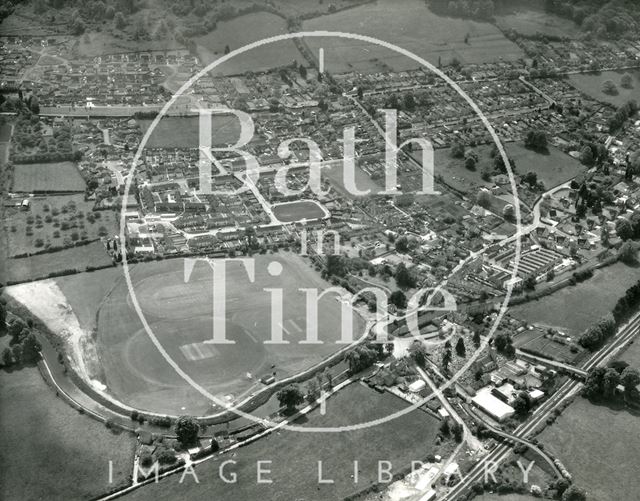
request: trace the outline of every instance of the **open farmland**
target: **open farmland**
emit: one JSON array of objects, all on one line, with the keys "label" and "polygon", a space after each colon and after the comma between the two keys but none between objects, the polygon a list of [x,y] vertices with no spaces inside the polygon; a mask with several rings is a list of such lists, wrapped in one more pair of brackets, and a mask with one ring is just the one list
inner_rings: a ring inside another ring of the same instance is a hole
[{"label": "open farmland", "polygon": [[640,490],[640,478],[637,474],[637,452],[640,447],[640,422],[637,417],[625,410],[613,410],[603,406],[595,406],[585,399],[579,397],[557,419],[555,424],[546,428],[538,438],[548,450],[561,459],[573,476],[575,483],[588,491],[588,499],[609,500],[628,500],[637,498],[637,494]]},{"label": "open farmland", "polygon": [[[182,485],[177,475],[135,491],[123,499],[128,500],[202,499],[209,498],[239,501],[251,499],[280,500],[299,499],[303,493],[305,501],[343,499],[377,481],[377,461],[391,461],[394,472],[411,465],[411,461],[424,459],[427,455],[438,453],[434,444],[439,422],[422,411],[415,410],[394,420],[371,427],[348,432],[315,434],[286,431],[275,433],[239,449],[230,455],[206,462],[195,469],[201,483],[195,484],[188,476]],[[327,411],[325,415],[316,410],[295,424],[312,427],[332,427],[350,425],[384,417],[405,407],[405,402],[388,393],[379,394],[355,382],[327,401]],[[272,484],[256,484],[256,462],[260,460],[270,461]],[[238,463],[227,465],[228,472],[237,471],[238,483],[225,485],[218,476],[218,469],[221,462],[232,459]],[[335,480],[333,484],[318,484],[318,461],[322,461],[323,478]],[[354,459],[358,461],[359,480],[356,486],[352,477]]]},{"label": "open farmland", "polygon": [[[231,20],[218,23],[216,29],[208,34],[194,39],[197,45],[197,53],[205,65],[209,64],[223,56],[225,48],[228,44],[230,50],[234,50],[256,41],[282,34],[287,33],[286,20],[272,13],[262,12],[248,14]],[[256,72],[288,65],[295,61],[306,63],[292,40],[286,40],[258,47],[233,58],[212,70],[212,75],[234,75],[249,71]]]},{"label": "open farmland", "polygon": [[[591,73],[571,74],[569,77],[572,84],[578,89],[589,96],[597,100],[619,106],[630,100],[640,100],[640,72],[636,70],[627,72],[632,76],[632,88],[627,89],[621,86],[621,79],[625,72],[606,71],[595,73]],[[602,85],[606,80],[610,80],[617,86],[617,94],[613,95],[605,94],[602,90]]]},{"label": "open farmland", "polygon": [[[184,260],[178,259],[136,265],[131,271],[136,296],[148,322],[165,349],[187,374],[219,398],[240,398],[262,387],[256,379],[273,372],[280,379],[297,373],[319,362],[339,348],[335,343],[340,336],[340,304],[334,296],[325,296],[319,302],[319,338],[324,344],[310,345],[298,344],[306,335],[305,296],[297,290],[301,287],[324,289],[328,286],[301,257],[292,254],[256,256],[256,281],[251,285],[241,264],[231,262],[227,267],[226,336],[237,344],[225,345],[204,342],[212,339],[212,289],[211,268],[205,263],[197,263],[188,284],[184,280]],[[112,291],[98,301],[99,293],[68,298],[73,310],[99,309],[97,350],[104,368],[105,382],[110,392],[125,402],[150,410],[161,412],[202,414],[216,409],[207,399],[188,386],[165,361],[148,337],[132,305],[125,282],[119,279]],[[269,295],[262,287],[282,287],[284,295],[282,333],[290,344],[282,345],[263,344],[271,337]],[[95,279],[89,274],[67,278],[67,287],[83,288],[85,281]],[[284,266],[282,276],[272,277],[267,271],[267,264],[273,260]],[[354,338],[364,333],[364,323],[354,314]],[[88,300],[92,305],[75,305]]]},{"label": "open farmland", "polygon": [[[199,148],[199,117],[174,117],[164,116],[152,131],[146,144],[145,148]],[[223,145],[235,143],[238,139],[240,134],[240,123],[233,114],[212,115],[212,145]],[[138,121],[145,134],[153,121],[144,119]]]},{"label": "open farmland", "polygon": [[[35,366],[14,371],[0,371],[0,438],[5,454],[0,455],[0,490],[2,499],[44,499],[51,500],[90,499],[126,481],[132,470],[135,439],[129,433],[115,434],[100,423],[80,414],[55,395],[54,390],[48,387]],[[108,483],[109,461],[113,461],[113,484]]]},{"label": "open farmland", "polygon": [[80,173],[76,167],[72,162],[58,162],[54,163],[46,163],[18,164],[14,166],[14,176],[13,180],[12,191],[29,193],[36,192],[85,192],[86,185]]},{"label": "open farmland", "polygon": [[[325,30],[361,34],[381,39],[409,50],[435,64],[441,59],[444,65],[456,58],[462,62],[482,63],[487,61],[514,60],[523,56],[522,51],[491,24],[439,16],[430,11],[422,0],[403,0],[402,10],[394,0],[378,0],[375,2],[334,14],[318,17],[304,21],[303,26],[304,31]],[[343,38],[309,38],[304,41],[317,56],[319,48],[324,48],[326,66],[329,71],[340,73],[353,71],[376,72],[390,67],[398,71],[419,67],[418,63],[391,50],[369,43]],[[465,44],[464,39],[469,34],[469,43]]]},{"label": "open farmland", "polygon": [[596,270],[593,277],[575,286],[568,286],[540,299],[531,301],[517,306],[510,307],[509,311],[512,316],[537,324],[557,328],[572,336],[578,335],[605,314],[609,313],[619,298],[625,294],[626,289],[637,282],[637,275],[634,269],[622,263],[615,264]]},{"label": "open farmland", "polygon": [[580,33],[579,28],[572,20],[554,15],[541,10],[525,9],[521,9],[512,13],[499,15],[495,16],[497,25],[500,29],[507,30],[513,30],[518,33],[525,36],[532,36],[539,34],[556,37],[562,37],[577,38]]},{"label": "open farmland", "polygon": [[[83,194],[29,198],[30,208],[25,211],[18,207],[5,209],[4,225],[8,241],[7,251],[10,256],[20,255],[37,252],[50,247],[69,247],[82,240],[95,240],[102,236],[113,235],[117,233],[117,214],[112,211],[93,211],[94,201],[85,201]],[[23,198],[14,198],[13,202],[20,203]]]},{"label": "open farmland", "polygon": [[19,282],[44,278],[50,274],[70,270],[84,271],[89,266],[94,267],[107,266],[111,264],[112,260],[105,250],[104,244],[100,241],[96,241],[89,244],[72,247],[58,251],[40,254],[28,257],[8,259],[6,269],[6,277],[2,277],[1,282]]}]

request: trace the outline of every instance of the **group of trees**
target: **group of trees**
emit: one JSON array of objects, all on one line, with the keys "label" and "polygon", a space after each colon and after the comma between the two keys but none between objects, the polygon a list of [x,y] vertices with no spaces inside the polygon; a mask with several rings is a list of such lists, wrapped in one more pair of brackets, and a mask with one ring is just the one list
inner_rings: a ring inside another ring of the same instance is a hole
[{"label": "group of trees", "polygon": [[589,399],[598,400],[608,400],[613,398],[619,385],[623,386],[625,390],[625,394],[637,397],[637,387],[640,382],[640,373],[634,368],[629,366],[624,362],[617,361],[610,363],[608,367],[598,367],[593,369],[588,373],[583,391],[583,395]]},{"label": "group of trees", "polygon": [[[31,323],[26,323],[19,318],[15,318],[9,323],[7,331],[11,338],[10,345],[3,350],[1,357],[2,366],[8,367],[14,365],[19,365],[32,362],[38,359],[40,355],[41,346],[33,332]],[[5,305],[1,303],[0,307],[3,326],[6,316]]]},{"label": "group of trees", "polygon": [[528,131],[525,137],[524,142],[525,147],[536,151],[543,152],[547,151],[548,147],[548,141],[546,133],[544,131],[533,129]]},{"label": "group of trees", "polygon": [[430,0],[429,5],[430,9],[435,12],[441,14],[470,18],[491,19],[495,13],[496,5],[494,0]]},{"label": "group of trees", "polygon": [[393,351],[393,347],[392,343],[385,344],[368,341],[366,343],[360,344],[351,350],[346,354],[345,359],[347,361],[351,374],[355,374],[364,370],[370,367],[376,362],[384,358],[386,354]]},{"label": "group of trees", "polygon": [[629,218],[625,217],[619,218],[616,222],[616,233],[623,241],[640,239],[640,210],[636,210]]},{"label": "group of trees", "polygon": [[545,0],[545,11],[572,19],[581,26],[583,30],[589,34],[604,38],[635,37],[639,30],[637,4],[633,2],[599,2],[591,0]]},{"label": "group of trees", "polygon": [[505,332],[501,332],[495,336],[493,340],[493,344],[497,351],[504,354],[505,356],[512,357],[515,355],[515,348],[512,341],[511,335]]},{"label": "group of trees", "polygon": [[618,108],[613,116],[609,119],[608,124],[610,132],[615,132],[619,130],[625,123],[628,119],[632,117],[637,113],[638,109],[638,103],[634,100],[629,100]]},{"label": "group of trees", "polygon": [[445,418],[442,422],[439,429],[441,436],[446,437],[453,436],[456,442],[460,443],[463,439],[464,431],[463,426],[455,420],[450,420],[449,418]]},{"label": "group of trees", "polygon": [[612,314],[607,314],[596,323],[587,329],[580,337],[578,342],[583,347],[592,351],[601,346],[603,342],[615,333],[616,329],[616,323]]}]

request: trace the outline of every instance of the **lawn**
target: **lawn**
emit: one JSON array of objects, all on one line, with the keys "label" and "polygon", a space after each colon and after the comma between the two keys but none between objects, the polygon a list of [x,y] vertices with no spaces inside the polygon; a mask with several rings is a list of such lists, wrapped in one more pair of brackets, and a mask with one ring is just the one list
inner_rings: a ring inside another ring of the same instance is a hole
[{"label": "lawn", "polygon": [[[37,368],[30,367],[12,372],[0,371],[0,439],[2,446],[0,457],[0,497],[7,500],[30,499],[64,500],[93,498],[126,481],[132,470],[135,439],[129,434],[116,434],[106,429],[104,425],[80,414],[55,395],[54,391],[44,382]],[[109,461],[113,461],[113,484],[108,483]]]},{"label": "lawn", "polygon": [[[200,481],[197,485],[188,476],[181,485],[178,475],[137,490],[122,499],[129,500],[208,499],[223,499],[227,501],[242,501],[250,499],[273,500],[340,500],[377,481],[377,461],[391,461],[394,471],[410,465],[412,460],[422,460],[428,455],[440,452],[445,456],[449,451],[437,451],[434,441],[438,430],[438,421],[421,411],[414,410],[396,420],[360,430],[337,433],[304,433],[292,431],[277,432],[215,460],[204,463],[196,469]],[[326,415],[315,410],[303,425],[316,427],[354,424],[383,417],[404,408],[404,402],[389,393],[380,394],[355,382],[327,401]],[[270,461],[272,484],[257,484],[256,464],[259,460]],[[238,478],[237,484],[224,484],[218,476],[220,462],[231,459],[238,463],[227,465],[227,472],[236,471]],[[318,461],[322,461],[323,478],[335,480],[333,484],[318,484]],[[356,486],[352,477],[354,460],[358,460],[359,478]]]},{"label": "lawn", "polygon": [[580,34],[579,26],[575,24],[572,20],[547,13],[541,10],[522,9],[508,14],[498,15],[495,16],[497,26],[503,30],[513,30],[522,35],[529,36],[540,34],[556,37],[560,37],[577,38]]},{"label": "lawn", "polygon": [[[623,88],[620,84],[624,72],[605,71],[600,73],[578,74],[573,74],[569,76],[571,82],[575,87],[589,96],[597,100],[619,106],[632,99],[636,100],[640,100],[640,72],[636,70],[627,72],[633,77],[633,87],[629,89]],[[602,83],[610,79],[616,85],[618,94],[614,95],[609,95],[602,92]]]},{"label": "lawn", "polygon": [[[484,22],[438,16],[428,9],[423,0],[404,0],[400,10],[395,0],[377,0],[376,2],[337,13],[305,20],[303,24],[304,31],[325,30],[362,34],[383,40],[409,50],[435,64],[441,59],[445,65],[455,58],[464,63],[480,63],[502,60],[515,60],[523,56],[521,49],[507,39],[496,27]],[[339,73],[354,71],[367,72],[383,71],[386,65],[398,71],[419,67],[417,63],[405,56],[377,45],[343,38],[310,38],[305,41],[315,55],[320,48],[324,48],[326,66],[329,71]],[[463,40],[469,35],[468,44]]]},{"label": "lawn", "polygon": [[619,298],[624,295],[626,289],[637,282],[637,271],[622,263],[617,263],[610,266],[596,270],[592,278],[575,286],[568,286],[538,300],[534,300],[520,305],[510,307],[509,312],[512,316],[544,326],[548,326],[557,328],[572,336],[578,335],[604,315],[609,313]]},{"label": "lawn", "polygon": [[89,266],[95,267],[112,264],[112,259],[107,253],[102,242],[97,241],[89,244],[76,247],[72,247],[54,252],[36,255],[28,257],[8,259],[6,267],[6,276],[1,278],[0,282],[34,280],[44,278],[51,273],[71,269],[83,271]]},{"label": "lawn", "polygon": [[[241,16],[228,21],[219,22],[215,30],[206,35],[193,39],[197,45],[197,54],[206,66],[223,56],[226,45],[232,50],[240,48],[250,43],[277,35],[287,33],[287,25],[285,19],[274,14],[263,12],[258,12]],[[257,72],[288,65],[295,60],[305,65],[305,61],[292,40],[286,40],[253,49],[231,59],[213,70],[212,75],[229,75],[240,74],[248,71]]]},{"label": "lawn", "polygon": [[547,427],[538,438],[548,450],[559,458],[572,474],[576,484],[587,490],[588,499],[609,500],[626,500],[637,499],[637,494],[640,490],[640,478],[637,474],[637,452],[640,447],[640,422],[637,417],[624,410],[619,411],[600,406],[595,406],[583,398],[579,398],[566,409],[553,426]]},{"label": "lawn", "polygon": [[295,201],[297,202],[283,203],[272,206],[273,213],[280,222],[287,222],[298,221],[304,219],[310,220],[315,219],[322,218],[325,216],[325,212],[320,205],[313,201]]},{"label": "lawn", "polygon": [[[169,117],[165,116],[153,130],[146,144],[145,148],[199,148],[199,117]],[[212,146],[237,143],[240,133],[240,123],[233,114],[212,115]],[[152,122],[151,120],[139,120],[140,127],[145,134]]]},{"label": "lawn", "polygon": [[[325,289],[328,285],[300,256],[288,254],[255,256],[255,282],[251,284],[239,263],[227,264],[226,336],[237,343],[231,346],[204,342],[212,339],[212,272],[206,263],[198,263],[188,283],[184,282],[184,259],[175,259],[134,265],[131,273],[137,299],[154,333],[173,359],[195,380],[220,398],[241,398],[262,387],[259,378],[274,371],[279,379],[295,374],[322,360],[341,347],[334,342],[340,338],[341,306],[334,296],[326,296],[319,301],[319,338],[324,344],[298,344],[306,335],[306,298],[298,289],[302,287]],[[97,349],[105,375],[104,381],[110,392],[122,400],[142,408],[161,412],[203,414],[219,409],[183,381],[162,357],[147,335],[131,303],[125,281],[117,274],[101,272],[66,277],[60,283],[64,291],[72,290],[67,299],[85,328],[93,329],[91,315],[99,311]],[[269,294],[262,287],[279,287],[283,289],[283,338],[291,343],[284,345],[263,344],[271,335]],[[280,277],[272,277],[267,271],[267,265],[274,260],[284,267]],[[364,322],[354,314],[354,333],[363,333]],[[88,287],[87,295],[78,292]],[[111,285],[93,283],[103,280]]]},{"label": "lawn", "polygon": [[86,187],[84,180],[73,162],[57,162],[55,163],[16,164],[14,167],[14,176],[13,180],[12,191],[17,192],[84,192]]},{"label": "lawn", "polygon": [[[30,198],[30,208],[27,212],[17,208],[7,208],[4,217],[4,225],[8,241],[8,253],[12,256],[37,252],[50,247],[72,246],[76,241],[85,240],[94,240],[104,235],[112,235],[117,233],[117,213],[113,211],[93,211],[94,201],[85,201],[83,194],[63,195]],[[17,197],[14,201],[21,202]]]}]

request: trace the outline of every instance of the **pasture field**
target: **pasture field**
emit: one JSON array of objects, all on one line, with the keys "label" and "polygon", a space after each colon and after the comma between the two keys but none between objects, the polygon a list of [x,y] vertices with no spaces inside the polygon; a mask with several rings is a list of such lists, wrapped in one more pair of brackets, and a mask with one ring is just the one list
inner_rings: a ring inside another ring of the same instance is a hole
[{"label": "pasture field", "polygon": [[[232,51],[253,42],[278,35],[287,33],[287,25],[285,19],[272,13],[258,12],[244,15],[240,17],[218,23],[216,29],[208,34],[194,39],[197,46],[197,53],[203,64],[207,65],[223,56],[226,45]],[[305,64],[304,59],[292,40],[285,40],[256,48],[235,57],[212,70],[212,75],[230,75],[239,74],[249,71],[255,72],[288,65],[295,61]]]},{"label": "pasture field", "polygon": [[580,34],[580,29],[572,20],[547,13],[541,10],[521,9],[512,13],[499,15],[495,16],[497,26],[503,30],[513,30],[525,36],[532,36],[538,34],[559,37],[577,38]]},{"label": "pasture field", "polygon": [[307,220],[322,218],[325,216],[325,210],[317,203],[313,201],[296,201],[296,202],[276,204],[272,208],[274,214],[279,221],[284,222],[289,222],[298,221],[304,219],[309,219]]},{"label": "pasture field", "polygon": [[538,153],[524,147],[519,141],[518,143],[509,143],[506,148],[509,156],[515,163],[516,172],[520,174],[525,174],[530,171],[536,172],[538,177],[538,181],[542,181],[547,189],[549,189],[573,178],[585,170],[584,166],[577,160],[566,154],[554,146],[549,146],[548,153]]},{"label": "pasture field", "polygon": [[[597,73],[579,74],[573,74],[569,76],[571,84],[579,90],[596,100],[618,106],[624,104],[631,99],[640,100],[640,71],[636,70],[629,70],[628,72],[632,77],[632,88],[628,89],[624,88],[620,85],[621,79],[625,72],[605,71]],[[609,95],[602,92],[602,85],[606,80],[611,80],[617,87],[617,95]]]},{"label": "pasture field", "polygon": [[21,258],[12,258],[7,261],[6,276],[0,278],[0,282],[5,283],[9,281],[26,281],[44,278],[50,273],[73,269],[84,271],[87,266],[102,266],[111,264],[112,260],[106,251],[101,240],[77,247],[72,247],[58,251]]},{"label": "pasture field", "polygon": [[[199,148],[199,116],[183,117],[174,117],[164,116],[153,130],[145,146],[147,148]],[[232,144],[238,140],[240,133],[240,123],[233,114],[212,115],[212,146]],[[145,134],[153,120],[142,119],[137,121]]]},{"label": "pasture field", "polygon": [[613,410],[603,406],[596,406],[579,396],[557,419],[554,425],[548,427],[537,438],[547,449],[561,460],[571,473],[576,484],[587,490],[587,499],[612,500],[617,499],[624,500],[637,498],[637,493],[640,489],[640,478],[637,474],[637,452],[640,445],[640,422],[637,417],[625,410]]},{"label": "pasture field", "polygon": [[[0,496],[4,499],[33,499],[64,500],[93,498],[126,481],[132,470],[135,438],[127,433],[115,434],[100,423],[80,413],[55,396],[54,391],[47,385],[36,367],[28,367],[11,372],[0,371],[0,405],[3,411],[0,415],[0,438],[5,453],[0,456]],[[113,461],[113,484],[108,483],[109,460]]]},{"label": "pasture field", "polygon": [[14,169],[12,191],[29,193],[34,192],[85,192],[86,185],[79,171],[73,163],[66,161],[66,162],[22,164],[15,164]]},{"label": "pasture field", "polygon": [[513,316],[543,326],[555,327],[571,336],[578,335],[604,315],[609,313],[619,298],[624,295],[626,289],[637,282],[637,270],[619,262],[612,265],[596,270],[593,277],[574,286],[568,286],[540,299],[514,306],[509,308],[509,313]]},{"label": "pasture field", "polygon": [[[94,201],[85,201],[83,194],[77,194],[30,198],[30,210],[24,211],[19,208],[9,208],[5,209],[4,226],[8,241],[7,249],[10,256],[20,255],[37,252],[50,247],[72,246],[76,242],[82,240],[93,240],[103,236],[117,234],[117,213],[113,211],[93,211]],[[19,203],[23,198],[16,198],[12,200]]]},{"label": "pasture field", "polygon": [[[260,377],[275,372],[278,379],[293,375],[319,362],[340,348],[341,305],[333,294],[319,300],[319,322],[318,337],[324,344],[298,344],[306,335],[306,298],[299,288],[316,288],[322,291],[329,286],[299,255],[287,254],[255,256],[255,283],[250,283],[240,262],[227,263],[226,298],[226,338],[237,343],[227,345],[208,343],[213,337],[212,309],[213,301],[213,285],[211,268],[206,262],[197,263],[187,284],[184,279],[184,259],[178,259],[138,264],[131,269],[133,289],[146,319],[165,350],[188,375],[214,395],[223,400],[240,399],[261,388]],[[91,311],[98,312],[96,349],[104,370],[106,387],[113,395],[125,402],[150,411],[198,415],[220,410],[218,404],[214,404],[189,386],[169,365],[152,343],[135,310],[125,281],[115,275],[107,274],[116,282],[114,287],[94,286],[101,290],[86,296],[76,293],[68,298],[72,309],[80,311],[85,322],[89,322]],[[262,287],[278,287],[283,289],[283,313],[282,328],[283,338],[290,344],[264,344],[271,336],[271,315],[270,294]],[[82,291],[85,283],[104,277],[106,273],[94,276],[90,273],[66,278],[63,290],[72,287]],[[354,338],[360,337],[364,332],[364,323],[357,314],[353,314]],[[283,266],[282,274],[273,278],[266,267],[273,260]],[[111,291],[98,301],[103,290]]]},{"label": "pasture field", "polygon": [[[229,501],[243,501],[248,499],[287,500],[299,499],[303,494],[305,501],[342,499],[353,494],[377,481],[377,461],[391,461],[394,472],[411,465],[412,460],[423,460],[428,454],[447,453],[436,450],[435,443],[439,422],[422,411],[415,410],[392,421],[368,428],[338,433],[304,433],[292,431],[279,431],[235,451],[232,456],[223,455],[196,468],[200,484],[187,477],[181,485],[177,475],[135,491],[122,499],[133,500],[202,499],[211,498]],[[361,384],[353,383],[328,400],[325,415],[316,410],[295,424],[313,427],[344,426],[381,418],[405,408],[406,403],[389,393],[379,394]],[[256,461],[270,461],[272,484],[256,484]],[[236,484],[226,484],[218,477],[218,469],[222,461],[234,459],[238,464],[229,464],[224,472],[236,471],[238,480]],[[318,461],[322,461],[323,479],[334,479],[334,484],[318,484]],[[358,461],[359,477],[357,486],[352,477],[354,460]]]},{"label": "pasture field", "polygon": [[[441,59],[444,66],[456,58],[463,63],[480,63],[502,60],[515,60],[523,56],[521,49],[509,40],[494,26],[488,23],[438,16],[428,9],[422,0],[404,0],[400,10],[395,0],[378,0],[373,3],[353,8],[337,13],[310,19],[303,22],[303,31],[326,30],[360,34],[382,39],[417,54],[435,65]],[[309,38],[303,41],[310,47],[312,53],[317,55],[320,47],[324,48],[326,69],[335,73],[384,71],[387,66],[399,71],[419,67],[418,63],[391,50],[369,43],[342,38]],[[468,33],[469,37],[468,43],[463,42]]]}]

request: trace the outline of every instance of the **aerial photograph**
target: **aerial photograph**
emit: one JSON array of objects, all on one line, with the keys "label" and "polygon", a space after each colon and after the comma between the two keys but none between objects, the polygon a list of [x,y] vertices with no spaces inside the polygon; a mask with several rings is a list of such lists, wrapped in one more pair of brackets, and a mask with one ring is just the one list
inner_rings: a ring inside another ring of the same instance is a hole
[{"label": "aerial photograph", "polygon": [[640,501],[640,0],[0,0],[0,501],[534,501]]}]

